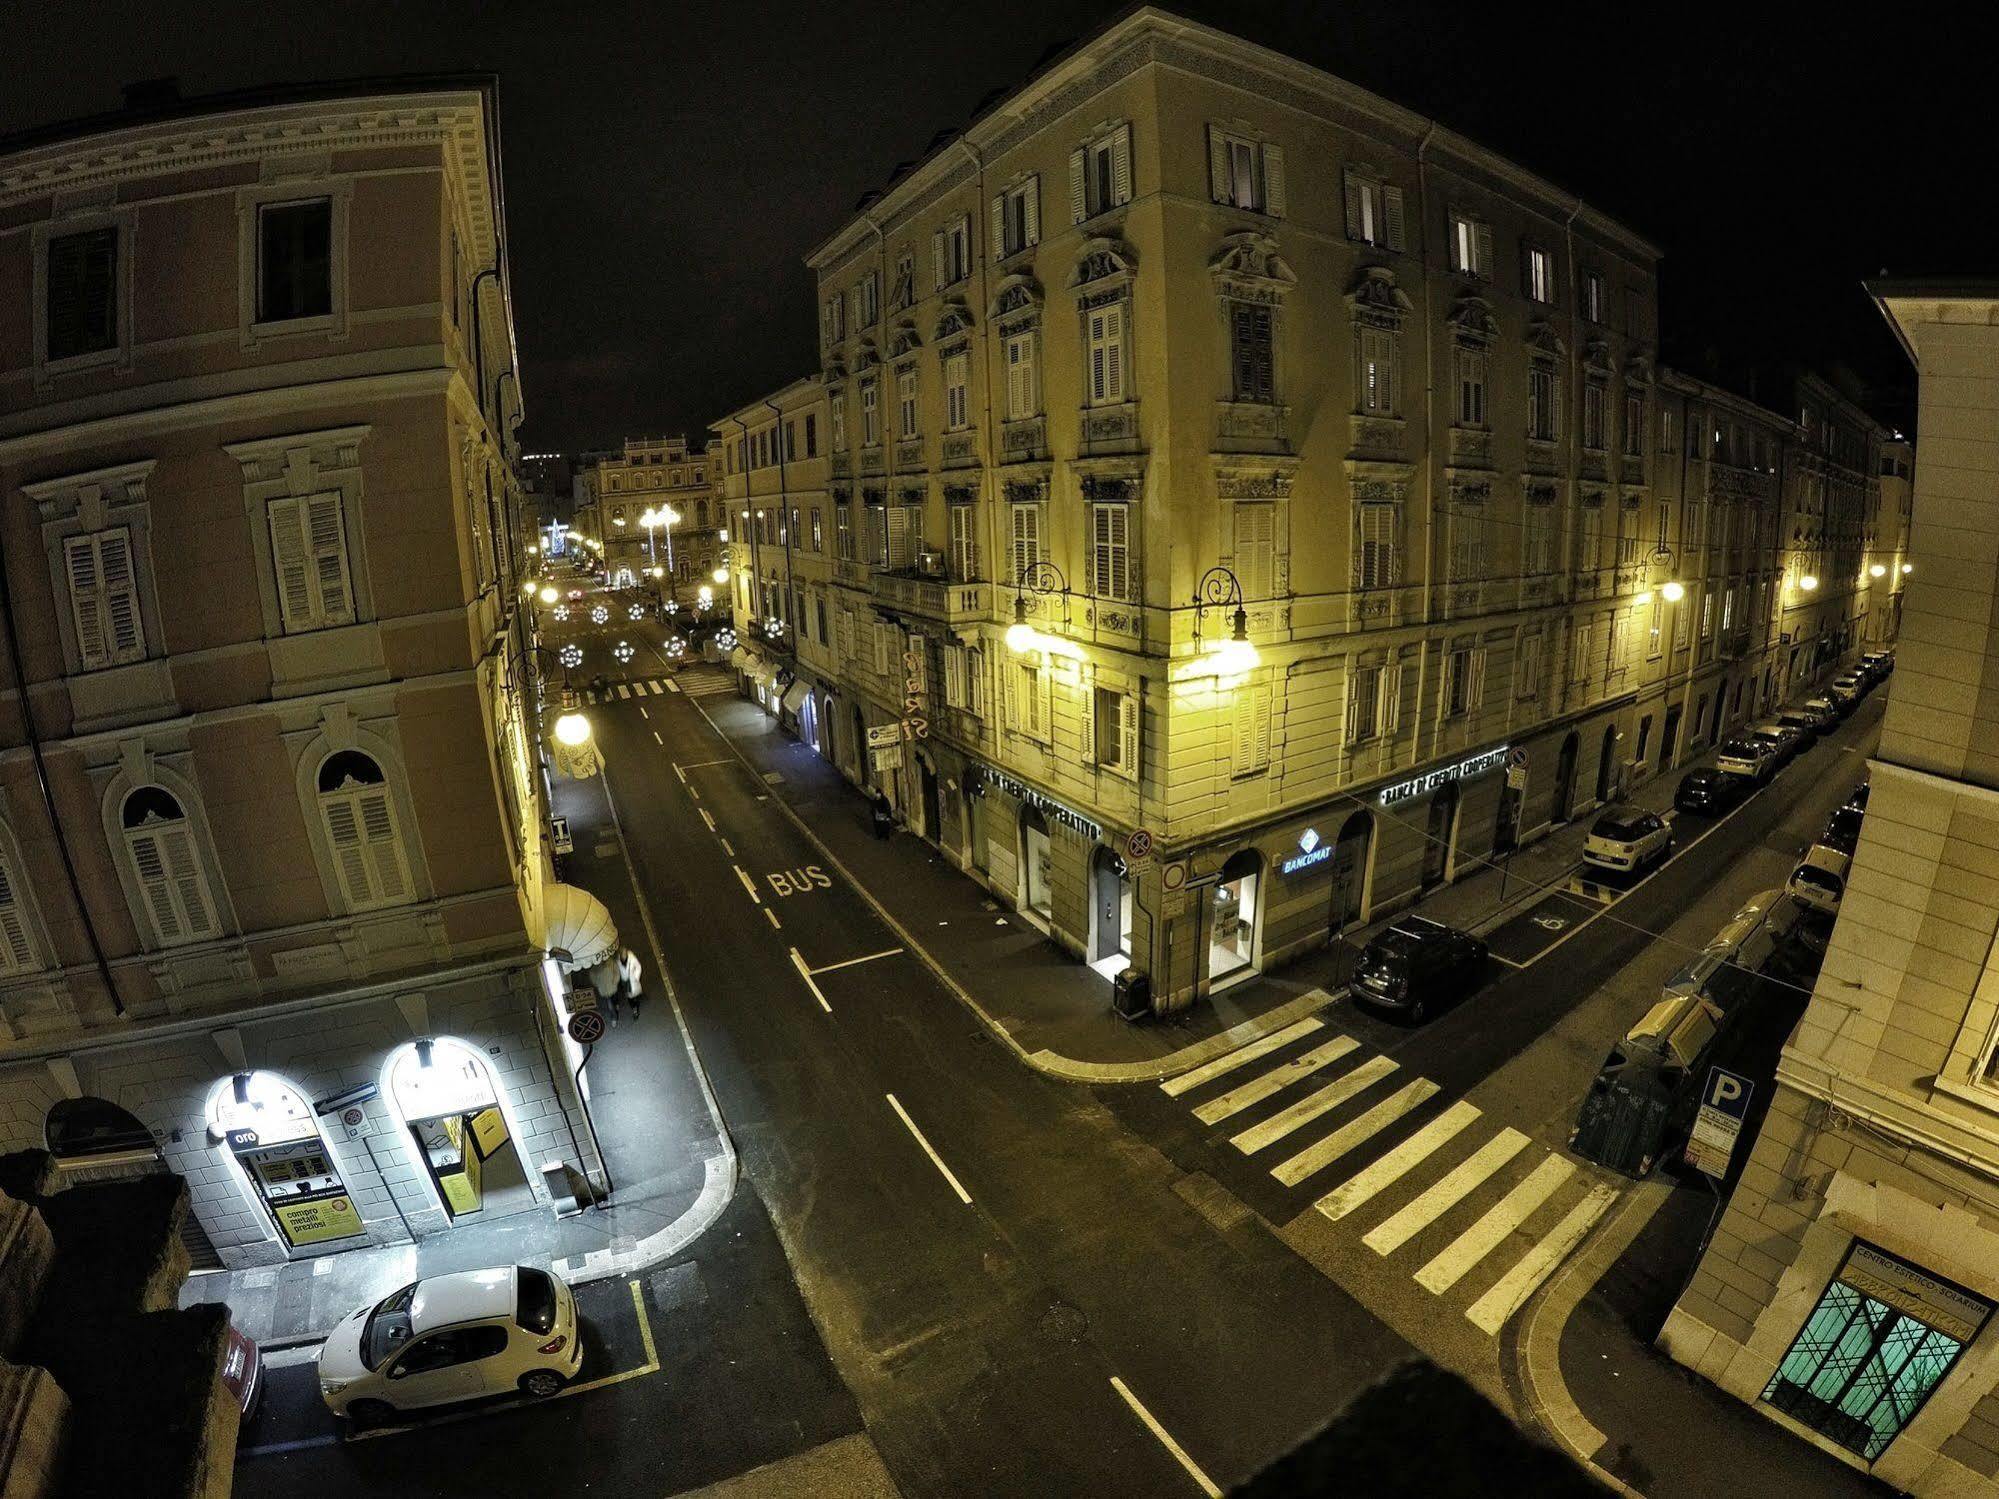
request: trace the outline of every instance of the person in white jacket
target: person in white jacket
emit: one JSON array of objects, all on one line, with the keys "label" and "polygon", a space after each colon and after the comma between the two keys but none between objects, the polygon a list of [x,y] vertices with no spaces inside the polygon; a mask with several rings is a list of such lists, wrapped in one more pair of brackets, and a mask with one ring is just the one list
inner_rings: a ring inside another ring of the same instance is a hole
[{"label": "person in white jacket", "polygon": [[632,1019],[637,1021],[642,995],[641,983],[642,968],[633,950],[627,947],[620,950],[617,960],[618,993],[629,1006]]}]

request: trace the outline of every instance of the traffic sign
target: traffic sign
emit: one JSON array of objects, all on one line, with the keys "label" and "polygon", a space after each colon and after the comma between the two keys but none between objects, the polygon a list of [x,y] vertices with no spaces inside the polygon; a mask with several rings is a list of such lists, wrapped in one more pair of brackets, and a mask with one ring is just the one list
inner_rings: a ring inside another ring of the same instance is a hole
[{"label": "traffic sign", "polygon": [[1711,1067],[1685,1154],[1687,1163],[1717,1179],[1725,1176],[1746,1115],[1753,1087],[1750,1079],[1718,1067]]},{"label": "traffic sign", "polygon": [[1188,865],[1183,861],[1166,864],[1162,871],[1162,884],[1167,891],[1178,891],[1184,887],[1188,874]]},{"label": "traffic sign", "polygon": [[1125,850],[1128,861],[1134,864],[1148,860],[1152,855],[1154,843],[1152,834],[1143,828],[1132,832],[1127,838]]},{"label": "traffic sign", "polygon": [[568,1017],[566,1029],[570,1039],[580,1044],[591,1044],[601,1039],[605,1033],[606,1023],[601,1013],[595,1010],[579,1010]]},{"label": "traffic sign", "polygon": [[1509,769],[1517,769],[1525,770],[1529,764],[1529,750],[1523,746],[1517,746],[1509,750],[1506,763]]},{"label": "traffic sign", "polygon": [[869,726],[867,733],[867,741],[870,748],[881,748],[897,744],[902,736],[902,729],[899,722]]}]

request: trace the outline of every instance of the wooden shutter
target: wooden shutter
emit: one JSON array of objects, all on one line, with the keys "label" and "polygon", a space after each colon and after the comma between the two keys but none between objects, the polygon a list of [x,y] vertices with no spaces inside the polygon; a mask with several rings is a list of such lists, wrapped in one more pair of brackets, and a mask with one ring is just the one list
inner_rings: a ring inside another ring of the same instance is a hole
[{"label": "wooden shutter", "polygon": [[268,508],[274,567],[283,626],[289,631],[311,629],[317,622],[314,609],[313,570],[308,532],[307,500],[301,498],[286,498],[273,501]]},{"label": "wooden shutter", "polygon": [[1027,180],[1024,193],[1022,218],[1023,228],[1023,247],[1039,244],[1039,177],[1038,173],[1030,176]]},{"label": "wooden shutter", "polygon": [[118,662],[130,661],[143,655],[143,635],[128,531],[123,527],[100,533],[98,540],[107,635],[112,660]]},{"label": "wooden shutter", "polygon": [[1482,705],[1485,681],[1487,653],[1483,646],[1474,649],[1471,656],[1470,679],[1467,696],[1468,708],[1476,712]]},{"label": "wooden shutter", "polygon": [[1385,736],[1394,734],[1399,726],[1401,702],[1403,667],[1399,664],[1392,664],[1383,668],[1378,689],[1378,719],[1381,733]]},{"label": "wooden shutter", "polygon": [[1210,123],[1206,128],[1211,185],[1211,200],[1219,204],[1233,204],[1233,195],[1228,156],[1228,141],[1219,128]]},{"label": "wooden shutter", "polygon": [[0,862],[0,973],[17,973],[37,966],[35,951],[29,937],[25,918],[18,901],[9,869],[4,862]]},{"label": "wooden shutter", "polygon": [[1262,211],[1270,215],[1281,217],[1286,213],[1285,173],[1283,147],[1274,143],[1265,143],[1262,147],[1263,189]]},{"label": "wooden shutter", "polygon": [[1139,771],[1138,751],[1139,729],[1139,700],[1135,693],[1126,693],[1118,698],[1119,717],[1118,724],[1120,769],[1135,777]]},{"label": "wooden shutter", "polygon": [[945,700],[949,706],[960,707],[965,705],[964,669],[963,648],[955,644],[947,644],[944,651]]},{"label": "wooden shutter", "polygon": [[1234,549],[1235,569],[1245,597],[1252,600],[1268,598],[1274,593],[1274,504],[1267,502],[1237,502],[1234,506]]},{"label": "wooden shutter", "polygon": [[128,836],[128,845],[144,902],[162,942],[180,941],[186,934],[175,903],[160,830],[134,830]]},{"label": "wooden shutter", "polygon": [[1384,241],[1387,248],[1394,251],[1401,251],[1405,248],[1403,193],[1399,187],[1385,186],[1382,190],[1384,233]]},{"label": "wooden shutter", "polygon": [[329,625],[350,623],[354,616],[348,570],[341,497],[337,493],[314,496],[305,501],[307,540],[310,552],[320,622]]},{"label": "wooden shutter", "polygon": [[944,230],[940,229],[933,233],[933,286],[941,290],[947,284],[946,254],[946,238]]},{"label": "wooden shutter", "polygon": [[1472,269],[1479,276],[1488,278],[1492,275],[1493,257],[1493,232],[1490,224],[1479,222],[1474,225],[1475,257]]},{"label": "wooden shutter", "polygon": [[1343,173],[1344,187],[1346,230],[1349,240],[1361,241],[1365,240],[1362,204],[1362,182],[1350,168]]},{"label": "wooden shutter", "polygon": [[1132,198],[1131,166],[1130,159],[1131,127],[1127,122],[1118,126],[1111,139],[1112,179],[1112,193],[1114,204],[1127,204]]},{"label": "wooden shutter", "polygon": [[1072,152],[1069,161],[1069,192],[1072,223],[1082,223],[1087,216],[1087,204],[1085,188],[1086,172],[1086,151],[1081,147]]},{"label": "wooden shutter", "polygon": [[374,895],[360,822],[354,800],[345,793],[326,796],[322,802],[322,811],[332,857],[344,897],[350,906],[363,907],[372,903]]},{"label": "wooden shutter", "polygon": [[1105,400],[1113,403],[1124,400],[1124,325],[1122,304],[1113,304],[1103,309],[1105,337]]},{"label": "wooden shutter", "polygon": [[45,356],[52,361],[115,348],[118,343],[117,312],[118,228],[114,225],[51,237],[45,251]]},{"label": "wooden shutter", "polygon": [[356,799],[371,877],[378,896],[386,900],[403,898],[408,892],[409,883],[387,786],[376,786],[360,794]]},{"label": "wooden shutter", "polygon": [[1015,248],[1007,244],[1005,230],[1007,193],[1003,192],[993,197],[991,205],[991,242],[990,251],[992,258],[999,259]]},{"label": "wooden shutter", "polygon": [[1093,506],[1093,591],[1098,597],[1122,600],[1130,597],[1129,578],[1129,506],[1119,503]]},{"label": "wooden shutter", "polygon": [[107,665],[110,659],[103,611],[101,570],[96,536],[70,536],[64,540],[65,567],[81,664],[87,669]]},{"label": "wooden shutter", "polygon": [[1270,758],[1272,689],[1267,683],[1240,689],[1238,697],[1238,713],[1235,728],[1235,772],[1239,775],[1262,770],[1268,766]]},{"label": "wooden shutter", "polygon": [[1108,694],[1105,690],[1086,683],[1081,690],[1082,714],[1082,755],[1086,764],[1100,765],[1110,763],[1110,757],[1104,754],[1098,735],[1100,722],[1100,698]]},{"label": "wooden shutter", "polygon": [[1355,668],[1349,671],[1345,709],[1344,742],[1351,745],[1360,739],[1359,721],[1363,679],[1367,668]]}]

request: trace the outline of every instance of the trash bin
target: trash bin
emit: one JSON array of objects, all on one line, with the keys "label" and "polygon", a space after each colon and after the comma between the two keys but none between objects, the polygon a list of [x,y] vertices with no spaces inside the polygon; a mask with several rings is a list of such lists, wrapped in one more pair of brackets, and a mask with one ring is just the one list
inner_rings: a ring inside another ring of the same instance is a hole
[{"label": "trash bin", "polygon": [[1152,1006],[1149,976],[1134,968],[1128,967],[1119,972],[1113,981],[1112,1004],[1116,1014],[1129,1021],[1142,1020],[1150,1015]]}]

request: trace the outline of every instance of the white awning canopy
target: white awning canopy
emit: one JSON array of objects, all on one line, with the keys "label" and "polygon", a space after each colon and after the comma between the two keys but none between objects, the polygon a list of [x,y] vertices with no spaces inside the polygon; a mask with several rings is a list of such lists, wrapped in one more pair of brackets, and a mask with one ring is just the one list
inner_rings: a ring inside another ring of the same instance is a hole
[{"label": "white awning canopy", "polygon": [[809,695],[809,686],[803,679],[794,680],[784,696],[783,705],[786,710],[796,714]]},{"label": "white awning canopy", "polygon": [[558,883],[547,886],[544,909],[544,931],[540,945],[552,956],[574,968],[588,967],[617,952],[618,934],[610,912],[598,898],[579,887]]},{"label": "white awning canopy", "polygon": [[750,659],[749,654],[739,645],[731,651],[729,658],[730,665],[741,672],[749,669]]}]

